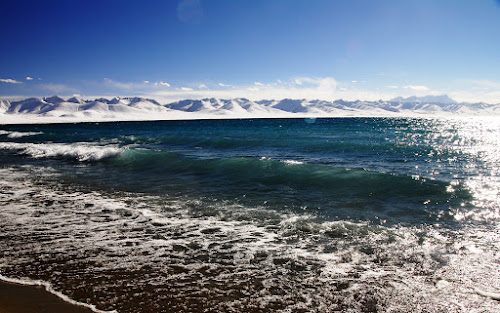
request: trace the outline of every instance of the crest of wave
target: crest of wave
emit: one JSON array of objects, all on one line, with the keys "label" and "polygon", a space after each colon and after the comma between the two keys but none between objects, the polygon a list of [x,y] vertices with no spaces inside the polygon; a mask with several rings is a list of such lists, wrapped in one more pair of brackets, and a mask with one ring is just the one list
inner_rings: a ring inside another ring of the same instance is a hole
[{"label": "crest of wave", "polygon": [[65,158],[75,159],[79,161],[95,161],[114,156],[120,155],[125,149],[113,146],[102,146],[92,145],[85,143],[61,144],[53,143],[47,144],[25,143],[10,143],[4,142],[0,144],[0,149],[9,150],[16,150],[18,153],[28,155],[35,158],[64,157]]}]

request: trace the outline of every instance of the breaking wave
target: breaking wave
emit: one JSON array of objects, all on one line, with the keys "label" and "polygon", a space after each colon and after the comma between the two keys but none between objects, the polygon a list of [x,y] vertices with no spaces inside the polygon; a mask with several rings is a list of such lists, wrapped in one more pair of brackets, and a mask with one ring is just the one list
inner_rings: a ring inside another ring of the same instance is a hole
[{"label": "breaking wave", "polygon": [[[360,193],[408,196],[445,195],[451,192],[449,183],[441,181],[412,176],[405,176],[373,171],[362,168],[350,168],[318,164],[311,164],[297,160],[279,160],[263,157],[259,158],[251,157],[240,157],[205,159],[188,157],[172,152],[149,150],[139,150],[129,149],[118,157],[110,161],[117,165],[129,171],[142,172],[150,171],[167,173],[190,174],[213,179],[218,177],[244,185],[245,183],[267,185],[285,185],[297,188],[309,187],[314,189],[346,191],[355,190]],[[455,193],[461,186],[455,186]]]},{"label": "breaking wave", "polygon": [[81,162],[86,161],[95,161],[119,155],[125,150],[122,148],[111,146],[101,146],[84,143],[60,144],[62,143],[26,143],[4,142],[0,142],[0,149],[14,151],[19,154],[26,155],[35,158],[64,158],[73,159]]},{"label": "breaking wave", "polygon": [[379,172],[361,168],[350,168],[320,164],[312,164],[298,160],[245,157],[238,157],[206,159],[191,157],[172,152],[129,148],[117,156],[103,160],[91,168],[80,168],[77,176],[71,173],[72,178],[92,186],[98,181],[104,189],[108,189],[157,194],[189,194],[214,201],[235,201],[243,205],[259,205],[263,203],[273,210],[289,210],[293,212],[314,213],[317,217],[328,220],[345,219],[359,221],[373,220],[388,222],[433,223],[439,220],[453,220],[451,213],[455,208],[463,208],[472,199],[469,190],[460,184],[420,177]]},{"label": "breaking wave", "polygon": [[[319,223],[309,216],[283,213],[273,215],[263,208],[235,206],[220,202],[206,208],[205,214],[191,214],[190,207],[203,207],[204,203],[187,199],[172,199],[136,194],[84,192],[77,189],[32,184],[24,171],[0,170],[0,203],[4,208],[0,213],[3,231],[0,247],[16,257],[2,264],[2,275],[9,277],[27,277],[77,300],[92,303],[101,310],[116,310],[120,312],[162,312],[166,310],[189,312],[215,311],[220,312],[423,312],[433,311],[461,312],[487,304],[491,306],[484,312],[494,312],[499,306],[471,292],[476,286],[486,290],[494,290],[499,272],[494,270],[497,260],[497,236],[493,236],[487,245],[476,245],[474,240],[489,233],[470,233],[471,239],[459,237],[461,232],[440,232],[430,227],[389,227],[344,221]],[[211,215],[210,211],[218,211],[226,215]],[[491,267],[480,265],[485,259]],[[18,227],[28,223],[29,227]]]},{"label": "breaking wave", "polygon": [[0,136],[5,135],[9,138],[20,138],[30,136],[42,135],[44,133],[42,132],[28,132],[10,131],[0,130]]}]

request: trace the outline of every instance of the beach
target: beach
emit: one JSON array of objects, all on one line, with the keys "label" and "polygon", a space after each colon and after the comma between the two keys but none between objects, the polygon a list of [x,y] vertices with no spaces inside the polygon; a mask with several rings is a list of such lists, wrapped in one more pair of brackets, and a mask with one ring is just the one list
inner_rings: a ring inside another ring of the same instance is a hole
[{"label": "beach", "polygon": [[3,313],[89,313],[93,312],[91,309],[81,306],[69,303],[63,300],[57,296],[49,292],[42,286],[30,286],[22,285],[0,281],[0,312]]}]

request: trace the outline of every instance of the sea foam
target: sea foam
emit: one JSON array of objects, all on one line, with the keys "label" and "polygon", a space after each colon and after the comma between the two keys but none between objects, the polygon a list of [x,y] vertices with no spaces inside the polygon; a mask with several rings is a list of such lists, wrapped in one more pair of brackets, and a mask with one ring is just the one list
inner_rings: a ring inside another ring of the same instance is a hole
[{"label": "sea foam", "polygon": [[101,146],[84,143],[63,144],[53,143],[46,143],[42,144],[34,143],[24,143],[0,142],[0,149],[7,150],[13,150],[21,154],[27,155],[36,158],[49,158],[60,157],[74,159],[78,161],[97,161],[102,159],[120,155],[126,149],[113,146]]},{"label": "sea foam", "polygon": [[48,292],[58,297],[64,301],[70,303],[74,305],[85,307],[90,309],[94,312],[99,313],[117,313],[117,310],[109,311],[105,311],[97,309],[95,305],[85,303],[76,301],[72,299],[60,292],[54,290],[51,284],[47,282],[39,280],[35,280],[21,279],[11,278],[4,276],[0,274],[0,280],[9,283],[28,286],[40,286],[44,288]]},{"label": "sea foam", "polygon": [[9,138],[19,138],[28,136],[32,136],[39,135],[43,134],[43,132],[26,132],[10,131],[0,130],[0,135],[5,135]]}]

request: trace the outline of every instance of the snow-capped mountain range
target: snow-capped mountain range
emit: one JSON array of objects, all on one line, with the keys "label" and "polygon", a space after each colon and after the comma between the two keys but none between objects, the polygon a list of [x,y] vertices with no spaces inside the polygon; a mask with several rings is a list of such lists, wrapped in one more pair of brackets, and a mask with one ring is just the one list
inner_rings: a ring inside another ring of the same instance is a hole
[{"label": "snow-capped mountain range", "polygon": [[57,96],[38,98],[30,98],[19,101],[0,100],[0,123],[97,121],[120,120],[159,120],[182,119],[217,118],[235,118],[310,117],[369,116],[385,117],[390,116],[466,115],[500,115],[500,104],[474,103],[459,103],[445,95],[440,96],[413,97],[405,98],[400,97],[387,101],[351,101],[337,100],[333,101],[317,100],[298,100],[292,99],[252,101],[244,98],[228,99],[209,98],[200,100],[183,100],[166,104],[161,104],[155,100],[137,97],[86,100],[78,97],[72,97],[67,99]]}]

